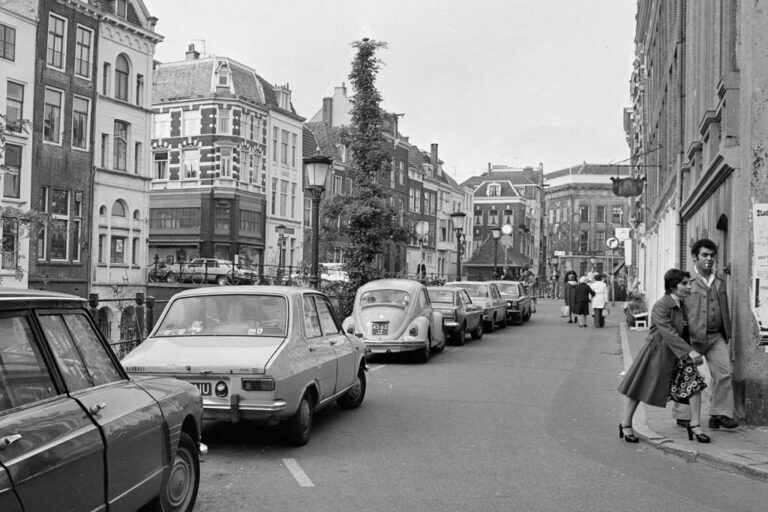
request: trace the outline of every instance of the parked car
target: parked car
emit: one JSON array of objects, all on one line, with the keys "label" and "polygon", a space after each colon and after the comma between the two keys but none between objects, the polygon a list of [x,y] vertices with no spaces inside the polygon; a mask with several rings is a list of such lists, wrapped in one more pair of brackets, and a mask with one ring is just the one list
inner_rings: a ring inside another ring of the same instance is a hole
[{"label": "parked car", "polygon": [[194,384],[202,392],[204,419],[237,422],[247,420],[268,424],[284,422],[287,441],[298,446],[309,442],[314,412],[336,401],[341,408],[352,409],[360,406],[366,393],[366,348],[360,340],[346,335],[328,297],[312,289],[272,286],[242,286],[234,288],[207,287],[182,291],[172,297],[146,340],[122,360],[129,373],[140,375],[161,375],[174,377]]},{"label": "parked car", "polygon": [[431,352],[441,352],[445,346],[441,314],[434,311],[425,286],[416,281],[404,279],[383,279],[369,282],[360,287],[356,294],[352,315],[345,320],[343,325],[346,332],[360,338],[373,354],[408,352],[414,352],[419,361],[425,363],[429,360]]},{"label": "parked car", "polygon": [[62,510],[81,511],[104,510],[136,510],[150,503],[151,510],[192,511],[196,499],[200,477],[199,456],[207,450],[200,442],[202,414],[201,393],[192,385],[172,379],[156,377],[129,377],[96,326],[82,298],[45,291],[0,289],[0,509],[4,512]]},{"label": "parked car", "polygon": [[483,308],[483,321],[485,331],[491,333],[498,326],[502,328],[506,326],[506,312],[507,306],[506,301],[502,298],[497,286],[491,282],[483,281],[455,281],[447,283],[445,286],[462,288],[466,290],[474,303]]},{"label": "parked car", "polygon": [[482,322],[483,308],[473,303],[466,290],[456,287],[433,286],[427,288],[428,294],[435,310],[443,315],[443,327],[446,337],[459,345],[465,345],[465,337],[467,333],[471,334],[472,339],[481,339],[483,334],[483,326]]},{"label": "parked car", "polygon": [[164,264],[162,268],[158,265],[158,272],[154,273],[154,263],[150,267],[150,281],[165,281],[170,283],[191,282],[196,284],[213,283],[221,285],[244,284],[254,284],[258,279],[257,273],[250,269],[237,266],[233,269],[233,263],[229,260],[210,258],[196,258],[187,263]]},{"label": "parked car", "polygon": [[505,300],[507,304],[507,322],[520,325],[529,320],[532,312],[532,299],[528,293],[525,283],[516,281],[500,281],[491,281],[497,285],[502,296]]}]

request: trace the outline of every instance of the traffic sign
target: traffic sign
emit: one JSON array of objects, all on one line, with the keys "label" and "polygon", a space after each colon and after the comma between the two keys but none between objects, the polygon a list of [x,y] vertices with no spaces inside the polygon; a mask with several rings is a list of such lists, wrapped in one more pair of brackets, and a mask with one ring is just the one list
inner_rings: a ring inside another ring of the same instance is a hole
[{"label": "traffic sign", "polygon": [[610,249],[616,249],[619,245],[619,239],[615,237],[609,237],[605,242],[606,246]]},{"label": "traffic sign", "polygon": [[510,235],[503,235],[501,238],[501,245],[505,247],[513,247],[513,237]]}]

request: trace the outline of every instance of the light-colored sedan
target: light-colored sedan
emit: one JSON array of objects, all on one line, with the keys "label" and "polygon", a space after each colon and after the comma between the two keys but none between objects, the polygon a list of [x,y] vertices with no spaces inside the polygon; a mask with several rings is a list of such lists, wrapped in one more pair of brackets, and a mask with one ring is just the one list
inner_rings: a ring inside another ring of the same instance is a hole
[{"label": "light-colored sedan", "polygon": [[466,334],[470,332],[472,339],[482,339],[483,331],[482,317],[483,308],[473,303],[466,290],[456,287],[434,286],[436,287],[428,287],[428,293],[434,308],[443,315],[443,326],[446,336],[458,345],[464,345]]},{"label": "light-colored sedan", "polygon": [[418,360],[425,363],[429,360],[432,351],[440,352],[446,347],[442,324],[442,315],[434,311],[425,286],[416,281],[403,279],[383,279],[369,282],[360,287],[356,294],[352,315],[344,320],[345,331],[361,339],[372,353],[377,354],[405,352],[414,352]]},{"label": "light-colored sedan", "polygon": [[491,282],[479,281],[455,281],[446,283],[446,287],[458,287],[466,290],[474,303],[483,307],[483,320],[485,331],[491,333],[498,326],[502,328],[506,326],[507,303],[502,297],[497,286]]},{"label": "light-colored sedan", "polygon": [[342,408],[352,409],[361,406],[366,390],[366,347],[361,341],[345,333],[328,297],[312,289],[272,286],[243,286],[239,287],[209,287],[180,292],[171,299],[148,338],[124,359],[123,363],[130,373],[145,375],[167,375],[196,384],[203,396],[204,419],[238,422],[242,419],[271,424],[284,422],[286,439],[292,444],[301,445],[308,443],[314,414],[317,410],[335,402]]}]

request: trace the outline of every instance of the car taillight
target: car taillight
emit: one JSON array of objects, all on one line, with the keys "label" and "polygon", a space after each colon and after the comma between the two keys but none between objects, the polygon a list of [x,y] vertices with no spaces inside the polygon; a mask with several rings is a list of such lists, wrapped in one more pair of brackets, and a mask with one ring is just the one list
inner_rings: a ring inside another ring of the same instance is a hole
[{"label": "car taillight", "polygon": [[249,379],[243,378],[241,381],[243,391],[273,391],[275,388],[275,381],[271,378]]},{"label": "car taillight", "polygon": [[219,381],[216,385],[214,390],[217,397],[223,397],[227,396],[228,392],[228,387],[226,383],[222,381]]},{"label": "car taillight", "polygon": [[519,304],[518,302],[513,302],[512,305],[513,308],[516,309],[518,308]]}]

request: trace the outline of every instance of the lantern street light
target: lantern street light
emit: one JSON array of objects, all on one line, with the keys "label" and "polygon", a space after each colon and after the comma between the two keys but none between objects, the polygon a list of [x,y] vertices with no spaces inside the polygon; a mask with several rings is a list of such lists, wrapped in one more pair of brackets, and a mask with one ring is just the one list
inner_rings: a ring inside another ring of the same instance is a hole
[{"label": "lantern street light", "polygon": [[450,214],[453,223],[457,241],[457,256],[456,277],[456,281],[461,281],[461,264],[462,248],[461,241],[463,234],[463,228],[462,224],[466,215],[463,211],[455,211]]},{"label": "lantern street light", "polygon": [[318,270],[319,262],[319,211],[321,196],[325,189],[325,185],[328,172],[332,162],[332,158],[320,155],[319,148],[317,154],[311,157],[303,159],[304,172],[306,179],[306,185],[305,189],[310,193],[312,201],[312,250],[310,284],[315,289],[319,288],[320,279]]},{"label": "lantern street light", "polygon": [[278,284],[282,284],[282,278],[283,256],[283,247],[285,240],[285,233],[287,229],[285,225],[279,224],[275,229],[278,234],[278,259],[277,278]]},{"label": "lantern street light", "polygon": [[491,230],[494,241],[494,263],[493,274],[495,274],[497,270],[498,266],[498,245],[501,234],[501,230],[498,228],[494,228]]}]

